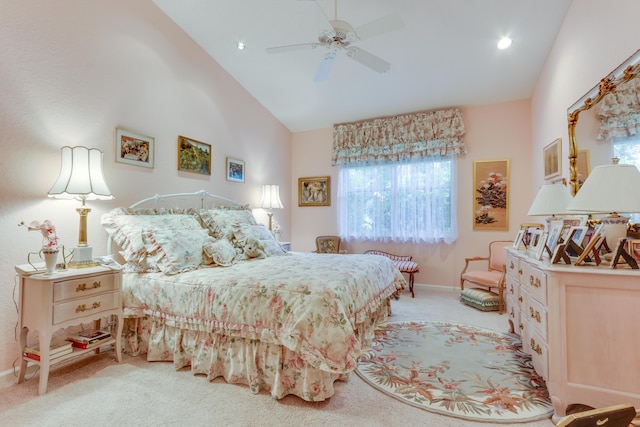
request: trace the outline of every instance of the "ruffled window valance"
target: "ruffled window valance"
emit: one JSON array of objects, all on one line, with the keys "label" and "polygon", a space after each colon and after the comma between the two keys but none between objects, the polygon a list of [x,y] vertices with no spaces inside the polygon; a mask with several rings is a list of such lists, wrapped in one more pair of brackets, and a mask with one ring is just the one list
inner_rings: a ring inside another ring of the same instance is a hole
[{"label": "ruffled window valance", "polygon": [[465,155],[466,151],[462,137],[465,131],[461,113],[458,109],[448,109],[430,112],[416,113],[349,123],[336,124],[333,128],[333,144],[332,165],[342,165],[377,164],[410,160],[438,156]]},{"label": "ruffled window valance", "polygon": [[640,79],[636,78],[616,86],[616,90],[609,93],[603,97],[596,107],[596,113],[600,120],[600,127],[597,140],[610,140],[615,137],[628,137],[636,135],[640,129]]}]

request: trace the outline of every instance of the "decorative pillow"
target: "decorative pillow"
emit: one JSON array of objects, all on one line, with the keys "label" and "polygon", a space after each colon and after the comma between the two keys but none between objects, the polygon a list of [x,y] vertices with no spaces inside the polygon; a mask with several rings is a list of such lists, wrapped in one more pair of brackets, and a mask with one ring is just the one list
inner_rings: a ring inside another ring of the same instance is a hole
[{"label": "decorative pillow", "polygon": [[233,240],[236,246],[241,249],[246,258],[264,258],[272,256],[284,255],[288,254],[274,238],[271,232],[264,225],[252,225],[242,224],[235,227],[233,233]]},{"label": "decorative pillow", "polygon": [[225,267],[232,265],[236,262],[236,258],[237,252],[235,247],[227,240],[215,240],[210,238],[204,243],[203,250],[205,257],[211,258],[213,264]]},{"label": "decorative pillow", "polygon": [[145,246],[149,259],[153,260],[153,264],[162,272],[169,275],[197,269],[202,262],[203,244],[208,237],[207,231],[203,229],[196,230],[181,228],[172,228],[168,229],[150,229],[146,230],[142,233]]},{"label": "decorative pillow", "polygon": [[211,209],[203,209],[199,211],[199,215],[202,221],[203,225],[209,229],[209,234],[216,239],[225,239],[230,240],[235,226],[242,224],[258,225],[251,211],[248,207],[243,207],[238,209],[221,208]]},{"label": "decorative pillow", "polygon": [[192,209],[142,209],[116,208],[102,216],[101,223],[114,242],[122,249],[122,255],[125,261],[133,265],[128,266],[125,270],[139,272],[156,271],[155,266],[146,259],[148,253],[142,238],[143,231],[151,229],[166,230],[180,229],[185,230],[203,230],[202,226],[199,222],[197,217]]}]

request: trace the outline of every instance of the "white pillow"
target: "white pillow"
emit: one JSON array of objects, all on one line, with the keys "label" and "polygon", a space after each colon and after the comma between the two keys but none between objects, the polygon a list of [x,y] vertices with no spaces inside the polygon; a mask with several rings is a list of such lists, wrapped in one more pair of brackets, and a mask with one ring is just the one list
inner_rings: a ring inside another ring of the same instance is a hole
[{"label": "white pillow", "polygon": [[157,267],[161,271],[168,275],[175,274],[196,269],[202,264],[202,252],[203,244],[208,237],[207,231],[203,229],[197,230],[175,228],[171,229],[152,229],[144,230],[143,235],[144,244],[149,257]]},{"label": "white pillow", "polygon": [[215,240],[211,239],[204,243],[203,249],[205,256],[211,258],[214,264],[225,267],[232,265],[236,262],[236,258],[237,252],[234,246],[227,240]]}]

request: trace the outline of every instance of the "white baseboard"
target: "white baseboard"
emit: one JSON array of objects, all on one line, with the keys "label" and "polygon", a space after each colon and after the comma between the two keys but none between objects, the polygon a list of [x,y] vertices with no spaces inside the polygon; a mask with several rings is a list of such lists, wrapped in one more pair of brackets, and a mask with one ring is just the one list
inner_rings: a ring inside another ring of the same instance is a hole
[{"label": "white baseboard", "polygon": [[428,288],[433,290],[437,290],[455,292],[459,293],[460,291],[459,286],[445,286],[441,285],[425,284],[414,283],[414,291],[416,287],[417,288]]},{"label": "white baseboard", "polygon": [[[19,367],[13,368],[0,373],[0,389],[11,386],[17,382],[19,373]],[[39,367],[37,364],[32,363],[28,363],[27,367],[26,378],[29,378],[34,375],[37,371]]]}]

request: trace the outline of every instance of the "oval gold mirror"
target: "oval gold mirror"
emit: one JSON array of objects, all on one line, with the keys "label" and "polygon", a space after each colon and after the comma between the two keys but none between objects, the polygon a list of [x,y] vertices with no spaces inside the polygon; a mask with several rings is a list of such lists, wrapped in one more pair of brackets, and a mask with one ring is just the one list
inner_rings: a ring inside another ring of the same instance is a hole
[{"label": "oval gold mirror", "polygon": [[[612,137],[616,137],[625,132],[630,135],[640,134],[640,78],[636,79],[640,71],[640,49],[638,51],[605,77],[593,88],[568,109],[569,160],[571,192],[574,196],[588,175],[591,162],[594,166],[610,163],[613,151],[611,146]],[[580,127],[576,126],[581,117]]]}]

